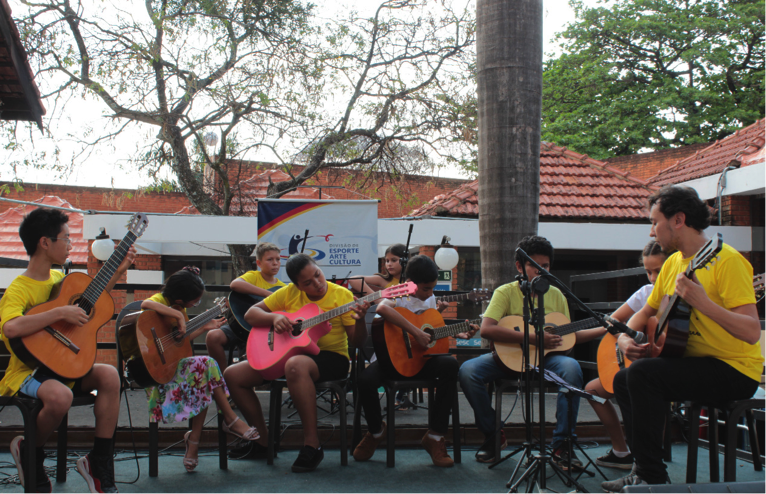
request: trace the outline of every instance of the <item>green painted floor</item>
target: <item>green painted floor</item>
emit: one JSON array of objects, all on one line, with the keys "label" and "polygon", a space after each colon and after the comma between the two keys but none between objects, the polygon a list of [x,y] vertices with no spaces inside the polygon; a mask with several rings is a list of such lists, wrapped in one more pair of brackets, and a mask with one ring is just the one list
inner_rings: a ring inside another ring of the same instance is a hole
[{"label": "green painted floor", "polygon": [[[446,470],[434,467],[424,450],[399,448],[396,453],[396,468],[387,468],[385,462],[385,449],[378,450],[371,461],[359,464],[350,458],[349,466],[341,468],[338,449],[326,451],[324,460],[316,472],[305,474],[292,474],[289,468],[297,456],[297,450],[290,450],[280,453],[273,466],[267,466],[264,460],[242,460],[230,461],[228,471],[219,470],[217,455],[209,450],[204,452],[197,471],[191,474],[185,472],[181,460],[182,450],[172,450],[160,457],[159,478],[148,477],[148,458],[141,457],[137,464],[132,452],[119,452],[115,465],[118,487],[121,492],[507,492],[506,484],[517,461],[512,459],[491,470],[473,460],[474,450],[463,450],[463,463]],[[0,457],[0,492],[22,492],[21,486],[13,482],[16,470],[9,452],[1,452]],[[671,481],[676,485],[685,481],[686,457],[686,444],[674,444],[673,450],[674,461],[668,464]],[[53,492],[82,492],[88,488],[74,467],[76,457],[73,453],[70,458],[71,468],[66,483],[53,483]],[[764,472],[755,472],[751,463],[738,461],[737,480],[742,481],[764,481]],[[589,492],[601,492],[600,484],[603,479],[597,473],[595,478],[583,476],[581,482]],[[707,482],[709,478],[707,467],[708,451],[703,449],[700,453],[699,482]],[[560,492],[571,491],[555,475],[547,480],[547,488]],[[592,459],[606,452],[608,446],[589,443],[586,452]],[[626,474],[623,470],[602,469],[610,480]],[[45,463],[52,469],[56,461],[51,458]],[[520,492],[526,492],[526,485],[521,485]],[[549,468],[548,476],[554,475]]]}]

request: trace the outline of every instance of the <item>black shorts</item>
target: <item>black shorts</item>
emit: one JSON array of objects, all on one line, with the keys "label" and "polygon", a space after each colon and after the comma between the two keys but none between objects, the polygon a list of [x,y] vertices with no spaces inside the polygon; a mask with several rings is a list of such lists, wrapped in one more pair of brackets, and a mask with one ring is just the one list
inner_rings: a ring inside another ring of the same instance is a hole
[{"label": "black shorts", "polygon": [[224,324],[219,329],[225,334],[227,338],[227,342],[224,346],[224,349],[230,350],[246,343],[246,342],[241,340],[234,332],[228,324]]},{"label": "black shorts", "polygon": [[347,379],[349,370],[349,359],[344,355],[330,351],[320,351],[319,355],[306,355],[310,358],[315,361],[319,369],[320,374],[317,382],[320,382]]}]

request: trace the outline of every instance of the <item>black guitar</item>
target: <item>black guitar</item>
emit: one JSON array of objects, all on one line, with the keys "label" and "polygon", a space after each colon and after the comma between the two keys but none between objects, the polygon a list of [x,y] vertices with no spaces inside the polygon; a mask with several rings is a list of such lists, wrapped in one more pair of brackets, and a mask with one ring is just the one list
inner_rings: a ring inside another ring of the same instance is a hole
[{"label": "black guitar", "polygon": [[[228,302],[230,310],[227,319],[229,325],[233,331],[241,341],[243,343],[247,342],[251,328],[251,325],[246,322],[244,316],[249,308],[263,300],[265,297],[232,291],[228,297]],[[275,286],[267,290],[275,293],[282,286]]]}]

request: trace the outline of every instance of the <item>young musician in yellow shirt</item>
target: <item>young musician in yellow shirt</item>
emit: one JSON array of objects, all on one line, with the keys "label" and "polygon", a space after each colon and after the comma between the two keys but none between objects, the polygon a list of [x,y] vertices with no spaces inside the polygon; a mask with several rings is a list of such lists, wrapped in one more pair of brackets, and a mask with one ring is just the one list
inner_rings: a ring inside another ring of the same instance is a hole
[{"label": "young musician in yellow shirt", "polygon": [[[292,467],[292,472],[309,472],[315,470],[324,457],[317,431],[316,393],[315,382],[347,378],[349,367],[348,340],[359,346],[367,336],[364,318],[369,302],[356,305],[351,312],[330,319],[332,330],[317,341],[320,351],[319,355],[296,355],[288,359],[285,366],[285,374],[288,390],[302,422],[304,435],[304,445]],[[292,330],[292,324],[286,316],[274,312],[294,312],[311,303],[316,304],[325,312],[353,301],[353,296],[346,288],[327,282],[322,271],[310,256],[297,253],[286,262],[286,272],[292,283],[274,293],[251,308],[244,317],[254,327],[273,327],[277,334]],[[254,425],[261,433],[260,439],[261,455],[265,455],[268,433],[259,401],[253,388],[264,383],[263,376],[246,361],[227,367],[224,377],[233,399],[249,424]]]},{"label": "young musician in yellow shirt", "polygon": [[[274,243],[264,242],[259,244],[256,249],[256,263],[260,271],[255,270],[247,272],[231,282],[230,287],[233,291],[258,297],[262,299],[272,294],[274,290],[287,285],[276,277],[281,265],[280,249]],[[215,329],[208,332],[205,340],[209,355],[216,360],[222,372],[226,370],[228,363],[226,356],[226,350],[241,342],[228,324],[224,324],[220,329]]]},{"label": "young musician in yellow shirt", "polygon": [[[34,482],[38,492],[51,492],[51,483],[43,468],[44,456],[43,446],[69,410],[75,393],[80,395],[98,391],[94,408],[95,422],[94,448],[77,462],[77,469],[86,481],[91,492],[118,492],[114,483],[113,448],[112,440],[118,419],[120,382],[116,367],[104,364],[95,364],[89,372],[76,381],[63,381],[42,367],[31,369],[11,351],[9,339],[31,335],[58,321],[64,321],[78,327],[88,323],[88,314],[77,305],[66,305],[35,315],[23,315],[32,307],[48,301],[53,287],[63,279],[63,273],[51,269],[53,264],[63,265],[72,247],[67,215],[59,210],[39,208],[26,215],[19,228],[19,235],[30,258],[28,268],[10,284],[0,302],[0,336],[12,354],[4,377],[0,383],[0,393],[4,396],[20,396],[40,399],[43,406],[37,417],[37,431],[36,444],[28,446],[21,435],[11,441],[11,452],[17,467],[21,483]],[[36,447],[36,479],[25,478],[22,466],[23,451],[28,447]],[[108,292],[133,262],[136,248],[132,247],[105,288]]]}]

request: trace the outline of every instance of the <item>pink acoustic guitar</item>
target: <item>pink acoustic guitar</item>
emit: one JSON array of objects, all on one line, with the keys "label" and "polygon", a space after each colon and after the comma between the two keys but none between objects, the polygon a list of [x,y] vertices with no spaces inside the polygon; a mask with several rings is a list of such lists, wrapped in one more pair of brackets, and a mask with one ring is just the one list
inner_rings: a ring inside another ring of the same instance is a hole
[{"label": "pink acoustic guitar", "polygon": [[407,282],[370,294],[352,302],[335,308],[325,313],[315,304],[308,304],[301,309],[292,313],[275,311],[274,313],[286,316],[293,324],[292,332],[276,333],[273,327],[253,327],[248,337],[246,353],[251,367],[258,371],[267,381],[283,376],[286,361],[294,355],[303,354],[317,355],[320,350],[317,343],[320,338],[330,332],[331,326],[329,320],[350,311],[355,304],[366,301],[370,302],[382,298],[395,298],[413,295],[417,288],[413,282]]}]

